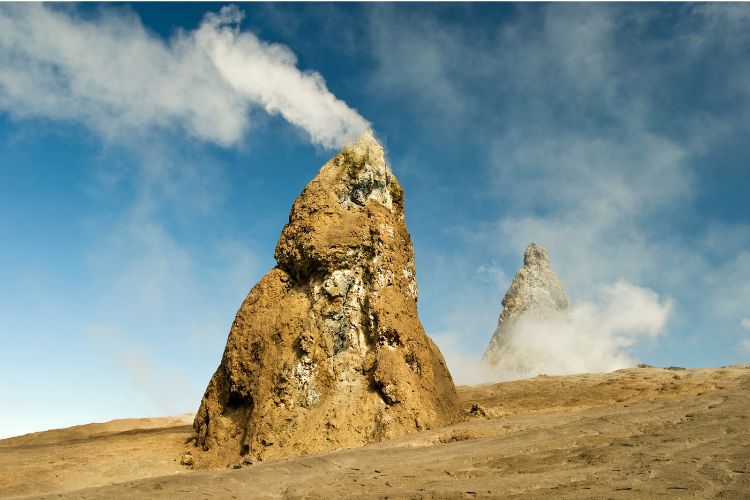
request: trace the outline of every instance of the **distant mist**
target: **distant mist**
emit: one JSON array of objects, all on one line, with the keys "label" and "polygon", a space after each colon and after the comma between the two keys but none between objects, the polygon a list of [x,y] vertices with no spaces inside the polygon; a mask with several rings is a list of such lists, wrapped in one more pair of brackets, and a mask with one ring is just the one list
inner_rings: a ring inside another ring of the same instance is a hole
[{"label": "distant mist", "polygon": [[740,348],[743,352],[743,354],[750,355],[750,318],[746,318],[741,321],[741,325],[745,331],[746,334],[745,337],[740,340]]}]

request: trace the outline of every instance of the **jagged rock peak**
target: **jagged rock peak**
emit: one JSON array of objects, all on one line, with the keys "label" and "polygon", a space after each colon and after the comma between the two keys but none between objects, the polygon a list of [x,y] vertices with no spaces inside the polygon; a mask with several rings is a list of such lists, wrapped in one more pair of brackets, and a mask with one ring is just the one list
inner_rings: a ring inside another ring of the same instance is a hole
[{"label": "jagged rock peak", "polygon": [[341,152],[348,152],[355,155],[360,158],[368,158],[371,165],[376,168],[383,168],[390,172],[390,169],[386,163],[385,158],[384,150],[382,146],[375,136],[372,130],[366,130],[357,140],[343,148]]},{"label": "jagged rock peak", "polygon": [[532,316],[538,319],[543,319],[558,312],[566,310],[570,305],[570,300],[563,285],[552,269],[548,251],[542,247],[532,242],[527,247],[524,253],[524,264],[517,272],[501,303],[503,308],[498,321],[498,325],[488,345],[483,358],[485,362],[497,368],[521,372],[528,371],[530,360],[524,358],[524,353],[515,352],[512,347],[511,337],[521,318]]},{"label": "jagged rock peak", "polygon": [[[404,224],[403,190],[387,163],[383,149],[369,130],[352,144],[345,147],[322,167],[315,178],[307,185],[294,203],[289,218],[289,223],[284,227],[275,251],[275,257],[279,267],[301,279],[313,272],[344,268],[350,269],[358,267],[366,260],[368,252],[372,253],[374,241],[370,238],[370,227],[377,213],[383,209],[388,210],[379,216],[381,226],[373,229],[378,234],[385,232],[390,239],[394,237],[396,227]],[[407,259],[410,276],[415,278],[413,256]],[[408,242],[406,253],[412,254],[410,238],[404,227]],[[416,279],[410,284],[416,298]]]},{"label": "jagged rock peak", "polygon": [[356,141],[342,150],[338,157],[339,164],[345,165],[343,180],[344,187],[339,194],[340,201],[344,206],[351,207],[355,205],[362,206],[371,198],[391,210],[395,209],[403,212],[403,192],[386,161],[383,148],[371,131],[367,131]]},{"label": "jagged rock peak", "polygon": [[388,165],[382,147],[370,131],[328,161],[295,201],[274,252],[277,264],[250,292],[235,317],[220,366],[212,377],[195,418],[196,443],[205,453],[196,455],[196,466],[235,464],[243,455],[270,458],[329,451],[338,448],[356,446],[417,430],[444,425],[455,419],[459,405],[455,388],[440,351],[424,331],[417,314],[417,289],[413,250],[404,215],[403,191]]},{"label": "jagged rock peak", "polygon": [[549,266],[550,262],[547,250],[533,242],[531,242],[527,247],[524,253],[524,266],[546,265]]}]

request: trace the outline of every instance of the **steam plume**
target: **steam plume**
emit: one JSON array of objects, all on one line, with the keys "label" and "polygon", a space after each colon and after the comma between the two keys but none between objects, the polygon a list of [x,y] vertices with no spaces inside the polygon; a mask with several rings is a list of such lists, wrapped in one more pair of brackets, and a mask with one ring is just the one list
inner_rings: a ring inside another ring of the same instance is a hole
[{"label": "steam plume", "polygon": [[305,130],[313,143],[329,148],[340,147],[368,128],[368,122],[330,92],[319,73],[297,69],[297,58],[287,46],[263,42],[250,32],[240,32],[239,24],[244,15],[236,6],[223,7],[219,13],[208,13],[194,32],[180,32],[167,43],[146,30],[136,15],[123,10],[104,9],[94,18],[84,18],[77,11],[57,6],[2,4],[0,11],[0,108],[18,117],[38,117],[81,122],[107,137],[143,132],[153,128],[179,128],[200,139],[224,145],[237,144],[251,124],[250,112],[257,107]]},{"label": "steam plume", "polygon": [[552,313],[542,319],[529,315],[522,317],[510,331],[508,356],[500,366],[502,378],[530,377],[540,374],[567,374],[589,372],[606,372],[632,366],[636,363],[630,357],[627,350],[642,338],[654,337],[663,331],[672,308],[671,300],[661,301],[655,292],[620,280],[613,285],[602,287],[597,301],[574,304],[567,310]]},{"label": "steam plume", "polygon": [[503,359],[494,370],[480,361],[479,356],[462,351],[461,333],[439,333],[433,336],[445,354],[446,361],[457,384],[476,384],[528,378],[541,374],[556,375],[611,371],[636,365],[628,350],[640,341],[660,335],[664,330],[673,307],[673,300],[660,298],[654,291],[622,281],[599,288],[596,301],[574,303],[569,309],[551,313],[542,319],[531,315],[522,316],[508,331],[509,337],[503,351]]}]

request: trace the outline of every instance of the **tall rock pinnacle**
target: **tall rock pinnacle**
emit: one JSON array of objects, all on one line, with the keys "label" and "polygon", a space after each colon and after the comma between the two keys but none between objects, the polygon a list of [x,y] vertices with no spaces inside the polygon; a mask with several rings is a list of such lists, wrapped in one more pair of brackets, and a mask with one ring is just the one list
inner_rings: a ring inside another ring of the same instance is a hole
[{"label": "tall rock pinnacle", "polygon": [[455,388],[440,351],[424,331],[417,314],[417,286],[412,244],[405,225],[403,191],[385,161],[384,150],[369,131],[326,163],[294,203],[275,250],[277,265],[254,286],[241,306],[231,328],[221,363],[210,381],[193,424],[206,464],[235,464],[242,455],[271,458],[318,452],[360,445],[417,430],[445,425],[454,419],[459,404]]},{"label": "tall rock pinnacle", "polygon": [[526,359],[525,353],[517,351],[512,342],[513,330],[521,318],[532,316],[537,319],[543,319],[557,312],[566,310],[571,304],[564,287],[551,268],[548,251],[532,242],[525,250],[523,266],[518,270],[502,301],[503,310],[500,315],[497,327],[484,354],[483,360],[495,368],[520,372],[529,372],[535,360]]}]

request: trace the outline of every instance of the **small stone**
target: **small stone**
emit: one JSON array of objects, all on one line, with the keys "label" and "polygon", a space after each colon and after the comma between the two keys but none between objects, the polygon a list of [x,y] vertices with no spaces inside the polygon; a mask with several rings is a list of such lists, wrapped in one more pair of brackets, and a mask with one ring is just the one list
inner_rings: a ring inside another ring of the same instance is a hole
[{"label": "small stone", "polygon": [[253,465],[255,464],[255,460],[250,456],[245,456],[242,462],[242,464],[247,465]]},{"label": "small stone", "polygon": [[194,462],[193,460],[194,460],[191,454],[190,453],[186,453],[182,456],[181,461],[181,465],[190,466],[192,466]]},{"label": "small stone", "polygon": [[484,407],[483,407],[477,403],[473,403],[469,412],[472,416],[482,417],[486,417],[487,416],[487,412]]},{"label": "small stone", "polygon": [[273,434],[265,434],[260,437],[260,441],[262,445],[267,446],[269,446],[273,445],[275,440]]},{"label": "small stone", "polygon": [[233,469],[241,469],[243,465],[241,464],[243,463],[237,463],[232,466]]}]

